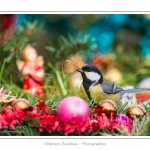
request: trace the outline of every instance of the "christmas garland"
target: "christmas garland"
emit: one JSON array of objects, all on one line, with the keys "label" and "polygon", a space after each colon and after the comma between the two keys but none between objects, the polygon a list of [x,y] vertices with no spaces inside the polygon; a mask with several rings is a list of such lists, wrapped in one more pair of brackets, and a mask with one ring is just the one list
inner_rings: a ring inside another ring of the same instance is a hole
[{"label": "christmas garland", "polygon": [[[48,106],[43,103],[40,100],[38,105],[33,107],[32,110],[23,110],[21,109],[13,110],[10,108],[6,108],[1,112],[0,117],[0,129],[2,130],[5,128],[10,128],[15,131],[17,129],[16,126],[24,126],[26,120],[30,121],[31,127],[35,129],[41,133],[41,134],[45,132],[52,133],[52,135],[59,132],[63,135],[79,135],[81,134],[99,131],[106,129],[112,132],[114,132],[116,127],[117,128],[121,128],[122,121],[117,121],[114,114],[113,113],[108,117],[103,113],[102,115],[98,115],[94,114],[93,116],[89,117],[88,121],[85,123],[76,123],[72,118],[72,121],[67,122],[59,120],[56,113],[53,113]],[[131,119],[130,122],[123,123],[123,127],[126,128],[129,133],[130,133],[133,125]],[[35,122],[34,123],[34,124],[31,123]]]},{"label": "christmas garland", "polygon": [[[14,101],[13,100],[13,104],[11,100],[1,102],[1,104],[7,103],[6,107],[1,111],[0,116],[0,134],[3,135],[62,135],[137,135],[142,132],[145,127],[142,123],[149,126],[150,121],[150,117],[143,107],[139,106],[140,108],[138,112],[137,110],[138,106],[134,106],[128,109],[127,115],[117,113],[115,104],[110,100],[104,100],[98,105],[90,107],[92,111],[90,113],[88,117],[87,110],[90,110],[89,108],[90,106],[86,103],[83,107],[83,104],[85,101],[78,97],[69,97],[63,99],[59,104],[56,110],[52,110],[49,105],[42,101],[38,100],[37,104],[32,107],[28,101],[22,98]],[[75,104],[74,102],[82,103],[78,107],[69,105],[69,107],[65,104],[69,101],[65,101],[69,98],[70,104]],[[8,93],[1,91],[1,97],[4,97],[4,94],[7,98]],[[78,115],[72,115],[68,120],[68,116],[64,115],[70,115],[70,111]],[[33,131],[33,134],[27,134],[29,129]],[[64,112],[61,107],[61,105],[66,108]],[[70,110],[70,106],[74,109]],[[84,108],[86,104],[87,109]],[[124,109],[124,107],[118,109]],[[141,108],[143,109],[141,114]],[[79,110],[74,110],[77,108]],[[68,114],[65,113],[68,111]]]}]

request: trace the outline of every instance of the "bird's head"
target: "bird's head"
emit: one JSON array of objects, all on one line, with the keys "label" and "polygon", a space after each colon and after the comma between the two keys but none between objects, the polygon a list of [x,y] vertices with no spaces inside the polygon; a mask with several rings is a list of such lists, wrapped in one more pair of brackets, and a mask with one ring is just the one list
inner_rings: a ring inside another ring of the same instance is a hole
[{"label": "bird's head", "polygon": [[103,82],[103,78],[102,74],[98,68],[92,65],[86,65],[81,68],[77,69],[77,71],[81,73],[83,80],[83,82],[88,82],[92,84],[93,83],[102,83]]}]

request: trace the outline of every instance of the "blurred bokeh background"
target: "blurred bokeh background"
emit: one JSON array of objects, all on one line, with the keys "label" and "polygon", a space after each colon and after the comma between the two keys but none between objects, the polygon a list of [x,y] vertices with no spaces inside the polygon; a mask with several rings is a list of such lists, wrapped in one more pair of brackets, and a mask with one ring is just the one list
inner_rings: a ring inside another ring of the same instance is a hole
[{"label": "blurred bokeh background", "polygon": [[[100,68],[107,79],[117,82],[123,86],[130,85],[138,87],[150,87],[150,78],[149,80],[150,72],[149,70],[150,66],[150,14],[28,14],[8,15],[0,14],[0,52],[1,50],[0,59],[0,66],[3,66],[5,60],[5,66],[3,69],[3,79],[0,75],[0,81],[6,85],[10,80],[18,86],[21,87],[22,79],[14,63],[16,60],[21,58],[21,50],[28,44],[34,45],[40,55],[43,55],[45,62],[45,72],[47,76],[45,78],[45,86],[48,87],[53,84],[51,80],[54,71],[52,68],[60,70],[66,67],[71,68],[74,64],[75,66],[72,70],[68,71],[73,73],[76,67],[79,67],[77,63],[78,62],[90,63]],[[71,64],[67,63],[66,60],[73,60]],[[63,81],[66,78],[60,73]],[[51,68],[49,64],[52,64]],[[140,83],[144,80],[144,83]]]},{"label": "blurred bokeh background", "polygon": [[0,29],[1,33],[6,30],[11,30],[20,26],[25,26],[27,21],[33,22],[33,21],[37,20],[39,24],[43,23],[45,32],[41,32],[38,38],[38,45],[36,49],[41,50],[40,48],[46,44],[51,41],[55,42],[60,35],[66,36],[69,34],[75,34],[80,32],[84,34],[87,33],[93,38],[95,38],[95,42],[98,51],[102,54],[104,54],[120,45],[125,49],[137,48],[141,50],[141,54],[146,57],[150,57],[149,44],[148,46],[149,41],[150,31],[149,23],[150,15],[145,13],[144,15],[138,14],[133,15],[127,14],[84,14],[54,14],[56,15],[50,14],[45,15],[31,14],[22,14],[20,15],[0,15],[0,22],[1,20]]}]

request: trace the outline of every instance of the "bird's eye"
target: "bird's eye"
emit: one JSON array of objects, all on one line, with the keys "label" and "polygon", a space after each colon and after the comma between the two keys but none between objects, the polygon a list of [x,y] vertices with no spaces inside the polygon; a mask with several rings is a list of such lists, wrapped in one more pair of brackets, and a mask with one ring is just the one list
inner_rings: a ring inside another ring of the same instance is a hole
[{"label": "bird's eye", "polygon": [[88,71],[91,72],[91,70],[92,69],[88,68]]}]

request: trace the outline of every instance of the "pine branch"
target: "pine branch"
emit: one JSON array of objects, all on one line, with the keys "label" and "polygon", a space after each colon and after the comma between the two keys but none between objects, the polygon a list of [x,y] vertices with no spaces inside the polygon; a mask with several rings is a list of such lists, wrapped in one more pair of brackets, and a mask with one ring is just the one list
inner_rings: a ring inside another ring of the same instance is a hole
[{"label": "pine branch", "polygon": [[131,135],[135,136],[148,135],[146,134],[150,135],[149,126],[150,128],[150,117],[147,113],[147,115],[140,117],[141,118],[134,117],[134,120],[133,125],[134,123],[133,129]]},{"label": "pine branch", "polygon": [[59,61],[63,61],[70,57],[72,55],[77,53],[78,52],[82,52],[80,53],[84,52],[84,56],[86,56],[86,52],[88,52],[90,50],[94,49],[93,44],[93,39],[89,39],[87,35],[86,35],[83,37],[80,36],[74,37],[70,35],[69,34],[68,38],[63,37],[65,36],[60,36],[58,40],[58,44],[57,45],[59,46],[53,46],[49,45],[45,47],[47,51],[50,54],[48,55],[51,63],[54,64],[58,63],[58,59]]},{"label": "pine branch", "polygon": [[124,104],[118,107],[117,106],[117,110],[116,115],[121,114],[126,114],[127,112],[128,106],[128,102],[125,102]]},{"label": "pine branch", "polygon": [[43,26],[44,25],[38,22],[39,21],[36,21],[32,22],[25,22],[25,26],[20,26],[16,28],[13,36],[10,40],[5,42],[1,45],[0,49],[2,53],[2,60],[4,59],[8,62],[14,58],[16,58],[14,59],[20,58],[22,50],[24,49],[27,44],[32,44],[30,43],[34,42],[38,35],[41,31]]}]

